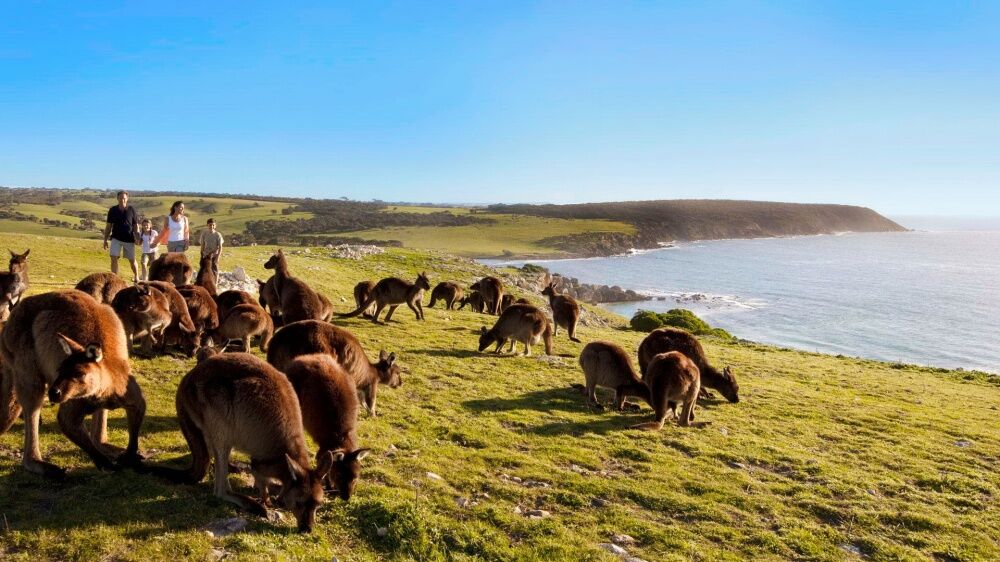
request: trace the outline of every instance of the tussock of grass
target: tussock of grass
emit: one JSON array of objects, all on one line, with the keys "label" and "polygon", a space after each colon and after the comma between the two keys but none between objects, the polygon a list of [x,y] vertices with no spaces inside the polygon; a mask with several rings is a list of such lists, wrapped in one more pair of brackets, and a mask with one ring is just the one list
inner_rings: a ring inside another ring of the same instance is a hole
[{"label": "tussock of grass", "polygon": [[[650,418],[650,409],[624,414],[590,411],[572,383],[583,380],[575,359],[582,346],[557,336],[555,361],[476,353],[477,328],[491,319],[468,311],[427,310],[427,321],[419,324],[408,310],[399,309],[391,326],[375,326],[361,318],[335,322],[355,332],[370,355],[382,348],[396,351],[409,371],[402,387],[380,392],[378,418],[361,417],[360,442],[373,449],[352,502],[330,501],[320,511],[316,533],[297,535],[290,516],[278,523],[251,518],[248,532],[213,540],[199,529],[213,520],[243,514],[212,497],[210,480],[195,486],[175,486],[127,471],[117,474],[97,473],[84,454],[57,432],[52,407],[43,410],[42,449],[48,458],[73,470],[67,482],[54,485],[19,468],[22,423],[0,438],[0,558],[12,560],[204,560],[220,548],[235,560],[306,559],[310,560],[457,559],[615,560],[596,546],[623,532],[638,539],[629,554],[648,560],[839,560],[866,557],[873,560],[994,560],[1000,558],[997,462],[1000,446],[996,425],[1000,388],[985,374],[930,369],[785,350],[739,341],[705,340],[706,351],[714,363],[732,365],[741,385],[742,401],[735,406],[713,398],[697,410],[698,419],[713,422],[707,428],[683,430],[670,424],[657,434],[626,429]],[[397,249],[360,261],[332,260],[319,249],[289,257],[291,272],[310,281],[345,312],[353,303],[351,289],[358,280],[393,275],[409,277],[426,268],[434,282],[449,279],[467,283],[485,271],[474,263],[435,253]],[[136,359],[132,365],[149,403],[141,444],[155,462],[182,463],[187,452],[175,420],[173,397],[178,381],[194,362],[185,358]],[[0,246],[30,249],[32,292],[70,286],[85,274],[108,267],[98,242],[3,234]],[[582,340],[608,339],[634,350],[642,336],[617,319],[614,328],[580,327]],[[260,278],[269,248],[237,248],[222,258],[224,271],[238,264]],[[126,441],[123,413],[112,414],[111,440]],[[515,508],[549,510],[549,518],[534,521],[514,512]],[[232,475],[233,485],[247,488],[247,476]],[[514,477],[546,484],[535,488],[512,481]],[[461,508],[455,498],[469,498],[475,504]]]}]

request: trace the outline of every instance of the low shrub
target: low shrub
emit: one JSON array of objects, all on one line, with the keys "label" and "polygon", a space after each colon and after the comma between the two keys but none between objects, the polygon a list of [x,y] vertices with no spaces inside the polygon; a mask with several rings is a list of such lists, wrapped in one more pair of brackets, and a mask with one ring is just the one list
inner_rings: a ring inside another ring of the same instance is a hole
[{"label": "low shrub", "polygon": [[630,325],[635,331],[650,332],[661,327],[668,326],[680,328],[697,335],[707,335],[714,336],[724,339],[733,339],[732,335],[720,328],[713,328],[706,322],[687,309],[672,309],[664,313],[659,313],[647,310],[638,310],[630,321]]}]

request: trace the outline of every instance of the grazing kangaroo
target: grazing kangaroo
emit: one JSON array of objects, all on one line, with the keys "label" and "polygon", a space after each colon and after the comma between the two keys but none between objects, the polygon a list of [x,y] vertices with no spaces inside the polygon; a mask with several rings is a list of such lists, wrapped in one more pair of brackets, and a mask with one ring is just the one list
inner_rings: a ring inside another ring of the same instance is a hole
[{"label": "grazing kangaroo", "polygon": [[178,288],[178,292],[184,297],[190,315],[195,327],[195,331],[190,339],[188,352],[191,356],[201,344],[205,332],[217,328],[219,324],[218,306],[206,289],[197,285],[189,285]]},{"label": "grazing kangaroo", "polygon": [[455,303],[462,298],[464,291],[460,286],[452,282],[441,282],[435,286],[432,292],[428,307],[433,308],[438,299],[444,301],[446,310],[452,309]]},{"label": "grazing kangaroo", "polygon": [[107,272],[100,272],[90,274],[85,277],[77,284],[75,288],[90,295],[101,304],[111,304],[116,294],[121,290],[126,288],[130,285],[115,273]]},{"label": "grazing kangaroo", "polygon": [[[279,501],[295,515],[300,533],[312,531],[317,509],[324,499],[322,483],[333,463],[331,455],[320,457],[316,470],[310,470],[299,403],[290,382],[282,373],[253,355],[245,353],[228,353],[205,357],[179,383],[176,398],[176,410],[181,429],[192,454],[191,466],[186,471],[161,467],[147,467],[148,471],[180,483],[195,484],[206,476],[210,462],[214,458],[214,491],[215,495],[259,516],[267,517],[268,487],[272,481],[280,482]],[[250,456],[251,472],[262,497],[262,503],[231,490],[228,480],[231,453],[234,448]]]},{"label": "grazing kangaroo", "polygon": [[[22,463],[27,471],[49,477],[62,477],[66,471],[41,459],[38,436],[40,413],[48,387],[49,401],[60,404],[57,418],[59,428],[71,441],[86,452],[99,469],[108,469],[139,464],[138,438],[145,411],[145,399],[130,370],[125,332],[120,321],[111,308],[100,304],[87,294],[73,289],[27,297],[13,310],[7,326],[0,334],[0,435],[6,433],[23,409],[25,433]],[[127,447],[114,463],[109,457],[110,447],[106,442],[106,409],[124,408],[127,414],[129,439]],[[85,417],[93,413],[96,419],[89,434],[84,425]],[[73,333],[75,339],[65,336],[63,332]]]},{"label": "grazing kangaroo", "polygon": [[739,386],[730,368],[726,366],[721,373],[708,363],[707,357],[701,344],[693,334],[681,329],[670,327],[655,329],[641,343],[638,350],[639,363],[645,380],[646,369],[652,358],[658,354],[670,351],[679,351],[692,360],[699,368],[701,375],[701,386],[719,391],[730,403],[739,403]]},{"label": "grazing kangaroo", "polygon": [[483,313],[486,306],[482,294],[477,291],[471,291],[467,296],[461,299],[459,309],[460,310],[464,308],[468,304],[473,311],[479,313]]},{"label": "grazing kangaroo", "polygon": [[317,456],[320,459],[332,454],[333,465],[326,478],[326,484],[345,501],[349,501],[360,473],[360,461],[366,457],[370,450],[357,447],[356,427],[359,405],[358,394],[353,377],[327,354],[312,354],[296,357],[284,372],[290,381],[299,399],[305,431],[313,438],[319,448]]},{"label": "grazing kangaroo", "polygon": [[341,317],[352,317],[357,316],[366,310],[374,303],[376,308],[372,318],[374,323],[379,323],[378,316],[387,305],[389,308],[383,323],[388,323],[397,307],[404,303],[415,312],[417,320],[425,320],[421,302],[424,291],[430,289],[429,279],[425,273],[420,273],[413,284],[402,279],[393,277],[380,280],[374,287],[367,300],[359,305],[357,309],[349,313],[340,314]]},{"label": "grazing kangaroo", "polygon": [[210,338],[222,350],[226,350],[229,340],[237,339],[242,341],[242,352],[249,352],[251,340],[254,336],[260,336],[260,350],[266,353],[274,331],[273,323],[269,314],[256,303],[238,305],[229,310],[226,316],[221,319],[217,328],[206,332],[206,336]]},{"label": "grazing kangaroo", "polygon": [[[682,426],[689,426],[694,419],[694,411],[700,389],[700,376],[698,366],[681,352],[672,351],[654,356],[646,370],[646,381],[649,388],[650,403],[655,412],[654,421],[635,425],[634,428],[648,430],[658,430],[662,428],[669,412],[674,419]],[[676,407],[678,403],[682,404],[681,418],[677,418]]]},{"label": "grazing kangaroo", "polygon": [[212,267],[213,258],[214,254],[208,254],[200,258],[198,274],[195,279],[194,284],[202,287],[206,289],[210,295],[214,298],[218,295],[217,286],[217,280]]},{"label": "grazing kangaroo", "polygon": [[150,264],[149,271],[149,280],[170,282],[179,287],[189,284],[193,271],[193,269],[187,259],[186,254],[179,253],[167,253],[160,256]]},{"label": "grazing kangaroo", "polygon": [[623,411],[627,396],[636,396],[650,404],[649,389],[635,371],[626,352],[618,345],[604,341],[597,341],[586,344],[580,355],[579,362],[585,375],[586,393],[589,405],[602,409],[596,398],[596,386],[611,388],[615,390],[614,404],[618,411]]},{"label": "grazing kangaroo", "polygon": [[320,353],[328,354],[353,377],[361,401],[372,416],[376,416],[376,399],[379,384],[385,384],[392,388],[398,388],[402,383],[400,374],[402,370],[396,362],[396,354],[381,351],[377,362],[370,362],[358,340],[347,330],[328,323],[317,321],[302,321],[287,325],[276,332],[270,344],[268,352],[268,362],[282,371],[286,371],[292,360],[301,355]]},{"label": "grazing kangaroo", "polygon": [[524,355],[530,357],[530,346],[544,340],[546,355],[552,355],[552,327],[545,314],[535,306],[527,304],[514,304],[502,313],[492,328],[488,330],[483,325],[479,342],[479,352],[484,351],[491,343],[497,342],[495,353],[500,353],[504,343],[510,340],[510,351],[513,351],[515,342],[522,342],[525,348]]},{"label": "grazing kangaroo", "polygon": [[[172,315],[172,320],[170,325],[166,329],[164,333],[168,338],[172,336],[187,339],[196,331],[196,327],[190,315],[185,299],[172,283],[161,281],[146,281],[139,284],[147,284],[158,289],[167,297],[170,304],[169,308]],[[162,342],[165,346],[167,337]]]},{"label": "grazing kangaroo", "polygon": [[[301,320],[314,319],[321,319],[323,314],[323,306],[318,294],[303,281],[290,275],[286,259],[281,248],[263,265],[267,269],[272,269],[276,272],[269,281],[273,284],[274,293],[277,297],[277,304],[285,324]],[[274,303],[269,302],[273,311]]]},{"label": "grazing kangaroo", "polygon": [[554,330],[557,335],[558,329],[562,325],[567,331],[570,339],[575,342],[579,343],[580,341],[575,335],[576,328],[580,315],[580,307],[576,300],[571,296],[557,293],[553,284],[549,283],[547,287],[542,291],[542,295],[548,296],[551,310],[552,309],[554,322],[555,326]]},{"label": "grazing kangaroo", "polygon": [[[365,280],[358,283],[354,288],[354,296],[357,307],[361,307],[364,303],[368,301],[371,294],[375,286],[375,283],[369,280]],[[362,316],[369,319],[373,318],[374,304],[370,304],[362,313]]]},{"label": "grazing kangaroo", "polygon": [[10,251],[9,271],[5,273],[0,272],[0,307],[7,310],[0,310],[0,315],[4,315],[17,304],[28,287],[28,268],[27,259],[30,249],[21,254]]},{"label": "grazing kangaroo", "polygon": [[144,354],[151,354],[153,350],[153,345],[162,339],[164,330],[172,323],[173,319],[170,308],[170,302],[166,295],[155,287],[145,284],[125,288],[117,293],[111,305],[123,325],[130,352],[136,337],[145,335],[142,350]]},{"label": "grazing kangaroo", "polygon": [[479,292],[482,296],[488,312],[494,315],[499,315],[501,312],[500,308],[504,292],[503,284],[501,280],[492,276],[488,276],[481,279],[470,286],[470,290]]},{"label": "grazing kangaroo", "polygon": [[504,294],[501,300],[501,313],[512,304],[531,304],[529,300],[523,297],[515,299],[513,295],[509,294]]},{"label": "grazing kangaroo", "polygon": [[[217,306],[217,312],[220,319],[224,318],[230,309],[241,304],[258,304],[258,300],[251,294],[245,291],[239,290],[227,290],[217,296],[215,299]],[[259,305],[262,307],[265,305]]]}]

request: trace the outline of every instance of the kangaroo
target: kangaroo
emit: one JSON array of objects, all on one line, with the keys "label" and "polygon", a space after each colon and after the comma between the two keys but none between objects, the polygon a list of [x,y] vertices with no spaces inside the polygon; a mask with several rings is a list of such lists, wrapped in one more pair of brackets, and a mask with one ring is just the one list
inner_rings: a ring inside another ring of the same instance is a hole
[{"label": "kangaroo", "polygon": [[241,351],[249,352],[251,339],[255,336],[260,336],[260,350],[266,354],[269,344],[274,332],[274,328],[270,315],[257,304],[252,304],[240,304],[229,310],[226,316],[222,318],[217,328],[207,331],[206,335],[223,351],[228,344],[229,340],[238,339],[242,341],[243,346]]},{"label": "kangaroo", "polygon": [[370,450],[357,447],[356,425],[359,406],[357,390],[353,377],[330,356],[322,353],[300,356],[292,361],[285,372],[298,397],[305,429],[319,447],[318,459],[332,454],[333,465],[326,478],[326,484],[345,501],[349,501],[360,473],[360,463],[368,454]]},{"label": "kangaroo", "polygon": [[693,334],[681,329],[670,327],[655,329],[641,343],[638,350],[639,363],[645,380],[646,368],[655,355],[670,351],[679,351],[692,360],[699,368],[701,375],[701,386],[719,391],[730,403],[739,403],[739,386],[730,368],[726,366],[721,373],[708,363],[707,357],[701,344]]},{"label": "kangaroo", "polygon": [[[332,454],[321,457],[315,470],[310,470],[299,403],[290,382],[282,373],[255,356],[245,353],[228,353],[205,357],[179,383],[176,398],[176,409],[181,429],[193,456],[189,469],[183,470],[160,467],[148,467],[148,471],[180,483],[195,484],[206,476],[210,462],[214,458],[214,495],[265,518],[269,501],[268,486],[273,480],[282,483],[277,499],[296,516],[299,532],[311,532],[316,512],[324,497],[322,483],[333,464]],[[234,448],[250,456],[251,471],[261,496],[261,502],[231,490],[228,480],[231,453]]]},{"label": "kangaroo", "polygon": [[188,356],[192,355],[201,344],[205,332],[217,328],[219,324],[218,306],[206,289],[197,285],[187,285],[178,288],[178,292],[184,297],[190,315],[195,327],[195,331],[191,337],[189,343]]},{"label": "kangaroo", "polygon": [[130,285],[115,273],[105,272],[91,273],[85,277],[74,287],[90,295],[101,304],[111,304],[116,294],[121,290],[126,288]]},{"label": "kangaroo", "polygon": [[[673,351],[654,356],[646,370],[646,381],[649,387],[650,403],[655,412],[654,421],[635,425],[634,428],[648,430],[658,430],[662,428],[669,412],[673,419],[678,419],[679,426],[690,426],[694,418],[694,411],[700,389],[700,374],[697,365],[682,353]],[[682,403],[682,411],[679,419],[676,413],[677,403]]]},{"label": "kangaroo", "polygon": [[488,276],[481,279],[470,286],[470,290],[477,291],[482,294],[486,309],[490,314],[497,315],[501,313],[500,307],[504,293],[504,288],[501,280],[492,276]]},{"label": "kangaroo", "polygon": [[570,340],[580,343],[579,339],[575,337],[576,328],[580,315],[580,307],[576,300],[571,296],[557,293],[553,284],[549,283],[541,294],[548,297],[551,310],[552,308],[554,323],[554,333],[558,334],[558,329],[561,325],[567,330]]},{"label": "kangaroo", "polygon": [[194,284],[205,288],[214,299],[218,295],[217,286],[217,280],[212,268],[213,254],[208,254],[200,258],[199,269]]},{"label": "kangaroo", "polygon": [[650,403],[649,389],[635,371],[626,352],[618,345],[604,341],[596,341],[587,344],[579,356],[579,363],[584,373],[588,400],[588,404],[599,409],[604,409],[596,400],[596,387],[600,386],[615,389],[614,405],[618,411],[623,411],[627,396],[636,396]]},{"label": "kangaroo", "polygon": [[6,311],[0,311],[0,314],[6,314],[20,301],[21,297],[28,287],[28,269],[27,258],[30,252],[30,248],[22,254],[18,254],[12,251],[9,251],[11,257],[9,263],[9,271],[5,273],[0,273],[0,308],[6,309]]},{"label": "kangaroo", "polygon": [[531,304],[529,300],[523,297],[515,299],[514,295],[508,294],[504,294],[501,300],[501,313],[512,304]]},{"label": "kangaroo", "polygon": [[374,303],[376,307],[372,322],[379,323],[378,316],[387,305],[389,308],[383,323],[388,323],[397,307],[404,303],[415,312],[417,320],[425,320],[421,302],[424,291],[430,289],[429,279],[425,273],[420,273],[413,284],[395,277],[382,279],[376,284],[367,300],[359,305],[357,309],[349,313],[340,314],[341,317],[354,317],[365,311]]},{"label": "kangaroo", "polygon": [[318,319],[325,322],[329,322],[332,317],[334,312],[332,303],[327,297],[322,294],[317,292],[317,295],[320,300],[321,304],[321,311],[320,316]]},{"label": "kangaroo", "polygon": [[[357,307],[361,307],[369,298],[375,286],[375,283],[369,280],[365,280],[358,283],[354,288],[354,296]],[[369,319],[373,318],[374,304],[370,304],[362,313],[362,316]]]},{"label": "kangaroo", "polygon": [[178,253],[167,253],[160,256],[150,264],[149,271],[149,280],[170,282],[179,287],[189,284],[193,270],[185,254],[177,252]]},{"label": "kangaroo", "polygon": [[166,295],[155,287],[143,284],[129,287],[118,292],[111,305],[123,325],[130,351],[136,336],[145,336],[142,349],[143,353],[148,355],[152,353],[154,344],[162,337],[165,329],[172,323],[173,319],[170,309],[170,302]]},{"label": "kangaroo", "polygon": [[485,308],[485,303],[482,294],[477,291],[471,291],[468,295],[461,299],[459,309],[460,310],[464,308],[468,304],[473,311],[479,313],[483,313]]},{"label": "kangaroo", "polygon": [[479,352],[484,351],[491,343],[497,342],[495,353],[500,353],[505,342],[510,340],[510,351],[513,351],[515,342],[522,342],[525,348],[524,355],[530,357],[530,346],[544,340],[546,355],[552,355],[552,327],[545,314],[535,306],[527,304],[514,304],[502,313],[492,328],[488,330],[483,325],[479,342]]},{"label": "kangaroo", "polygon": [[173,284],[165,281],[146,281],[139,284],[147,284],[158,289],[167,297],[170,304],[169,308],[173,319],[164,332],[164,337],[161,343],[161,353],[164,349],[167,342],[171,337],[179,339],[190,339],[192,334],[197,330],[191,317],[185,299]]},{"label": "kangaroo", "polygon": [[[87,294],[73,289],[27,297],[13,310],[7,326],[0,334],[0,435],[5,434],[23,409],[25,433],[22,464],[30,472],[53,478],[61,478],[65,473],[64,469],[42,460],[38,437],[40,414],[47,388],[49,401],[60,404],[57,416],[59,428],[71,441],[87,453],[98,468],[103,469],[137,465],[141,461],[138,445],[139,432],[145,413],[145,399],[130,370],[126,338],[122,324],[111,308],[100,304]],[[106,442],[106,409],[124,408],[127,414],[129,440],[124,453],[113,462],[109,454],[111,448]],[[90,433],[84,428],[84,418],[93,413],[96,419]],[[64,335],[63,331],[72,332],[76,340]]]},{"label": "kangaroo", "polygon": [[462,298],[464,292],[462,288],[455,283],[449,282],[442,282],[437,285],[433,289],[428,307],[433,308],[438,299],[444,301],[446,310],[451,310],[456,302]]},{"label": "kangaroo", "polygon": [[272,269],[276,271],[269,282],[273,283],[274,293],[277,297],[282,317],[285,324],[301,320],[314,319],[320,319],[323,314],[323,306],[318,294],[303,281],[290,275],[286,259],[281,248],[263,265],[267,269]]},{"label": "kangaroo", "polygon": [[375,416],[377,392],[379,384],[385,384],[392,388],[398,388],[402,383],[401,374],[402,370],[396,362],[396,354],[381,351],[377,362],[370,362],[358,340],[347,330],[328,323],[316,321],[302,321],[287,325],[276,332],[268,351],[268,362],[284,372],[296,356],[318,353],[324,353],[330,355],[353,377],[361,400],[370,415]]},{"label": "kangaroo", "polygon": [[243,304],[257,304],[258,300],[253,297],[250,293],[240,290],[227,290],[218,295],[215,299],[217,306],[217,312],[220,319],[224,319],[229,310],[238,305]]}]

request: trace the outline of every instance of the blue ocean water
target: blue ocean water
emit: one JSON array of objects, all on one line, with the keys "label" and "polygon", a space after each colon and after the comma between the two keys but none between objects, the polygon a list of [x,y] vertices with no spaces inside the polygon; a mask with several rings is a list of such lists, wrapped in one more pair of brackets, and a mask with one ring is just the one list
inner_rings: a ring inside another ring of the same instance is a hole
[{"label": "blue ocean water", "polygon": [[853,234],[783,238],[694,242],[628,256],[577,260],[532,261],[558,273],[589,283],[617,285],[664,299],[607,305],[609,309],[629,318],[638,309],[664,310],[688,307],[713,325],[726,329],[741,338],[800,349],[935,366],[1000,372],[1000,230]]}]

